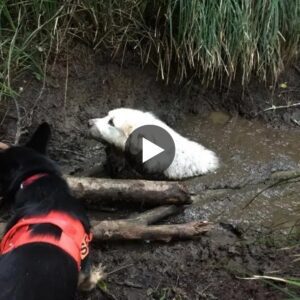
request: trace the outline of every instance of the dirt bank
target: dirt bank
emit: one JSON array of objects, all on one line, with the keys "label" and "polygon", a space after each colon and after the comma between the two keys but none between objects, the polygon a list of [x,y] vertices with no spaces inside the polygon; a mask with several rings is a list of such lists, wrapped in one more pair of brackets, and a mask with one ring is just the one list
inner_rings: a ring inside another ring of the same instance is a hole
[{"label": "dirt bank", "polygon": [[[300,109],[295,108],[262,111],[274,105],[287,105],[300,99],[300,75],[297,68],[292,67],[282,77],[278,86],[274,89],[258,85],[255,81],[244,91],[234,84],[229,88],[204,89],[195,83],[189,86],[167,86],[156,80],[152,67],[141,70],[134,59],[126,59],[121,69],[119,62],[109,62],[105,56],[95,55],[84,47],[77,46],[69,59],[58,58],[55,65],[48,66],[48,76],[44,85],[29,74],[22,75],[15,84],[22,91],[18,102],[22,119],[23,137],[33,130],[37,124],[44,120],[52,124],[53,134],[50,155],[68,174],[82,174],[96,165],[101,169],[105,162],[104,145],[87,138],[87,119],[102,116],[115,107],[125,106],[153,111],[178,131],[216,151],[223,163],[217,174],[192,179],[187,182],[195,203],[180,215],[165,222],[179,222],[198,219],[208,219],[217,223],[216,228],[212,233],[196,241],[185,241],[168,244],[158,243],[106,243],[94,245],[93,256],[95,263],[102,262],[110,272],[122,266],[128,267],[111,275],[105,283],[112,299],[281,299],[282,295],[279,290],[261,282],[243,280],[239,278],[256,274],[268,274],[277,270],[280,275],[297,276],[298,263],[292,263],[291,258],[298,250],[279,251],[280,246],[294,244],[298,231],[290,240],[286,237],[288,229],[297,224],[300,183],[294,182],[268,189],[260,195],[245,209],[246,205],[259,191],[272,184],[271,175],[276,172],[300,168],[300,133],[297,123],[300,118]],[[12,142],[15,137],[17,120],[14,102],[2,103],[1,110],[3,114],[1,129],[1,140]],[[78,299],[103,299],[99,289],[92,293],[79,295]],[[107,176],[104,169],[101,175]]]}]

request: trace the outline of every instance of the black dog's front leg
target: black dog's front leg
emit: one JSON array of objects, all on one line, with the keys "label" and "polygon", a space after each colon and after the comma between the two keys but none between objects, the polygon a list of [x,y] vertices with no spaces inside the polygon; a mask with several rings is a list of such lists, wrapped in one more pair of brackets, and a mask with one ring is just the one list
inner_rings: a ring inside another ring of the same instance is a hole
[{"label": "black dog's front leg", "polygon": [[98,282],[102,280],[106,277],[104,270],[104,269],[100,263],[97,267],[92,265],[91,259],[89,254],[82,262],[81,265],[81,269],[79,274],[78,285],[79,290],[84,291],[90,291],[95,288]]}]

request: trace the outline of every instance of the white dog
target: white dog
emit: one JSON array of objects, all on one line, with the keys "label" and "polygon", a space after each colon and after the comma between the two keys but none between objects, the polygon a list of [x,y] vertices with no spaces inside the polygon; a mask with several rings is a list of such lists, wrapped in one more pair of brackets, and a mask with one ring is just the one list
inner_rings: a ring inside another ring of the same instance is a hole
[{"label": "white dog", "polygon": [[154,125],[159,126],[166,130],[172,137],[174,141],[176,150],[174,159],[170,166],[165,170],[163,175],[170,179],[181,179],[196,176],[215,171],[218,168],[219,164],[218,158],[214,152],[207,149],[203,146],[195,142],[189,140],[176,132],[151,113],[127,108],[119,108],[110,111],[105,118],[89,119],[90,133],[93,138],[106,141],[107,143],[116,147],[122,151],[125,151],[126,140],[133,131],[139,127],[145,125]]}]

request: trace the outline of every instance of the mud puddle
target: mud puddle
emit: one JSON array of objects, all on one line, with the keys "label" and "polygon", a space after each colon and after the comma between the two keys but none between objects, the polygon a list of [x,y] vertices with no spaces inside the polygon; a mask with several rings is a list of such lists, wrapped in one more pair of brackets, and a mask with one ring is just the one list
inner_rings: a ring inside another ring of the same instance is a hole
[{"label": "mud puddle", "polygon": [[[133,62],[128,62],[121,72],[119,65],[89,56],[90,63],[69,60],[68,90],[64,85],[66,72],[63,67],[53,69],[51,75],[57,84],[47,84],[41,94],[42,84],[27,74],[15,84],[24,90],[19,100],[25,137],[44,119],[53,125],[53,135],[50,156],[59,163],[66,174],[83,174],[93,166],[103,167],[106,158],[103,144],[87,138],[87,119],[103,116],[111,109],[122,106],[154,111],[164,120],[181,133],[215,151],[223,163],[216,173],[185,181],[195,202],[181,214],[165,221],[170,223],[204,219],[216,222],[215,230],[197,240],[166,243],[104,243],[95,245],[92,252],[94,264],[103,263],[109,272],[124,267],[121,271],[113,273],[104,283],[110,297],[105,295],[98,289],[88,294],[80,294],[77,299],[115,299],[126,300],[161,299],[282,299],[285,295],[275,288],[261,282],[239,279],[254,274],[276,274],[282,276],[299,276],[299,262],[293,262],[293,255],[299,253],[297,247],[286,250],[278,250],[283,247],[297,244],[299,233],[298,226],[300,185],[297,176],[292,180],[282,180],[289,177],[290,172],[300,170],[300,131],[296,128],[275,128],[258,120],[249,120],[237,116],[237,112],[229,114],[219,111],[214,103],[220,102],[220,95],[217,91],[203,92],[196,89],[188,96],[180,92],[180,88],[167,87],[157,82],[153,73],[147,70],[141,71]],[[9,142],[14,140],[17,120],[13,102],[0,107],[4,117],[0,132],[2,140]],[[255,88],[255,101],[263,106],[265,93],[263,89]],[[114,217],[114,213],[92,213],[105,218]],[[246,105],[242,110],[248,110]],[[294,78],[295,83],[300,79]]]},{"label": "mud puddle", "polygon": [[[239,117],[232,117],[222,112],[214,112],[202,120],[196,117],[188,116],[179,124],[178,129],[182,133],[216,151],[221,159],[221,168],[214,174],[193,179],[186,181],[194,195],[194,206],[198,208],[199,214],[186,210],[186,220],[201,216],[215,222],[219,221],[254,227],[262,227],[268,229],[291,228],[291,224],[297,222],[299,215],[299,200],[300,184],[296,180],[276,185],[276,174],[287,174],[291,171],[300,169],[300,131],[280,130],[269,127],[257,120],[253,121],[246,120]],[[278,183],[281,178],[277,178]]]}]

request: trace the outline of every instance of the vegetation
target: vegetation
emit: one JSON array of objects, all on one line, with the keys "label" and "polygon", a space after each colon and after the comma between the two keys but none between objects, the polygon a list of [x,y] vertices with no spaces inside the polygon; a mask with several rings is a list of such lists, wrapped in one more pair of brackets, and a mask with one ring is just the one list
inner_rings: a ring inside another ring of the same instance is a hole
[{"label": "vegetation", "polygon": [[264,283],[269,285],[278,290],[284,295],[287,297],[289,297],[285,299],[291,299],[296,300],[300,299],[299,293],[300,283],[300,279],[298,278],[285,278],[273,276],[263,276],[255,275],[252,277],[246,279],[253,280],[260,280]]},{"label": "vegetation", "polygon": [[167,81],[171,78],[180,81],[187,79],[192,75],[199,76],[203,82],[208,82],[226,79],[230,82],[236,76],[246,84],[253,72],[263,80],[276,80],[285,63],[297,56],[300,38],[300,0],[264,0],[256,1],[234,0],[77,0],[56,1],[52,0],[24,0],[16,1],[0,0],[0,92],[5,95],[14,95],[11,82],[18,72],[30,69],[38,76],[42,76],[44,63],[50,53],[58,53],[70,41],[77,39],[96,49],[111,49],[114,54],[123,54],[127,51],[132,51],[139,55],[142,63],[152,62],[157,68],[158,74],[162,79]]}]

